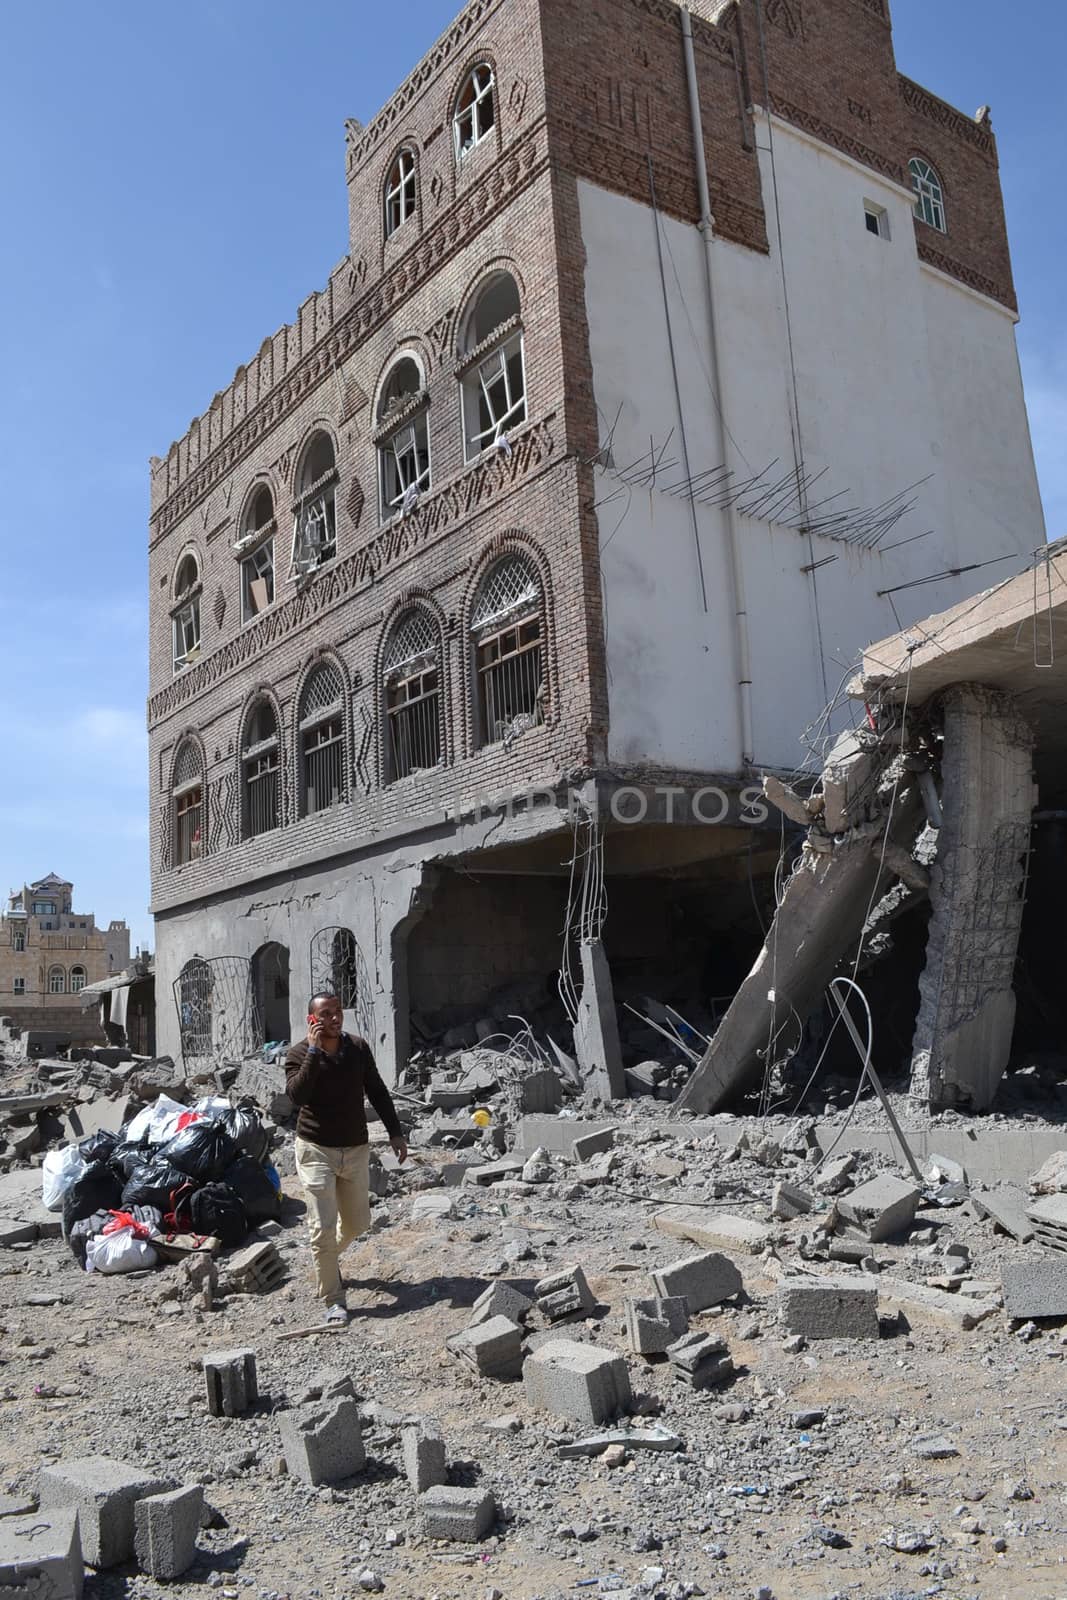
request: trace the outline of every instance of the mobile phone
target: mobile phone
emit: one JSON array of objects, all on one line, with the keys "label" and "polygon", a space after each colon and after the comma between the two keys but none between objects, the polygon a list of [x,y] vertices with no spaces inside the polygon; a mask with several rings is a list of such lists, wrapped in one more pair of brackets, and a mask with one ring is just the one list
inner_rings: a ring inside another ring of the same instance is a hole
[{"label": "mobile phone", "polygon": [[309,1013],[307,1016],[306,1020],[309,1027],[315,1024],[318,1019],[314,1015]]}]

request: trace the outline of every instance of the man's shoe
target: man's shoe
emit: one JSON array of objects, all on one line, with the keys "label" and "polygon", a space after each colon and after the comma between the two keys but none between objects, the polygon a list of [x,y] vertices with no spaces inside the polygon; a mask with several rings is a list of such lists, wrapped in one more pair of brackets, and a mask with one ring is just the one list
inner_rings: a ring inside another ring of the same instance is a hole
[{"label": "man's shoe", "polygon": [[335,1305],[330,1307],[326,1313],[325,1322],[331,1326],[346,1326],[349,1320],[349,1313],[346,1307],[342,1305]]}]

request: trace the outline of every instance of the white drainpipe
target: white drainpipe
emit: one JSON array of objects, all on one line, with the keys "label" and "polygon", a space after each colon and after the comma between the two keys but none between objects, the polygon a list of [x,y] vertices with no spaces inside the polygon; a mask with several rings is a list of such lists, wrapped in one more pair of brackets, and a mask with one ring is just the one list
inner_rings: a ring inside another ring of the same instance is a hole
[{"label": "white drainpipe", "polygon": [[[712,379],[718,399],[716,410],[721,460],[727,467],[731,466],[728,435],[725,423],[726,402],[718,354],[719,345],[716,295],[714,285],[713,249],[714,227],[708,178],[691,17],[688,7],[683,4],[680,11],[701,218],[699,228],[703,239],[705,274],[709,314],[709,341]],[[728,532],[732,597],[734,608],[740,720],[743,765],[751,765],[754,759],[752,710],[750,644],[743,561],[734,506],[728,504],[724,511]]]}]

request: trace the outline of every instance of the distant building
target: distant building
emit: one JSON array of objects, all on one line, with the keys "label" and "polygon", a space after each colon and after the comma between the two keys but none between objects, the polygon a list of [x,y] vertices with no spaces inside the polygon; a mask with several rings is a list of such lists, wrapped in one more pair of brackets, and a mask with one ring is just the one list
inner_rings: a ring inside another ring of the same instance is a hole
[{"label": "distant building", "polygon": [[0,916],[0,1014],[12,1016],[26,1027],[75,1027],[84,1017],[79,995],[84,988],[123,970],[130,961],[130,935],[125,920],[111,921],[105,930],[97,927],[94,914],[74,911],[73,884],[51,872],[42,879],[10,892],[6,909]]}]

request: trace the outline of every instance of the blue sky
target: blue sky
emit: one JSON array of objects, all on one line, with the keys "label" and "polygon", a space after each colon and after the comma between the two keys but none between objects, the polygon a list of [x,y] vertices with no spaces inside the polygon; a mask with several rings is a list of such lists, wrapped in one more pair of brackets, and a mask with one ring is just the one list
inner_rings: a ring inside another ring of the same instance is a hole
[{"label": "blue sky", "polygon": [[[7,8],[0,76],[0,185],[6,218],[0,233],[0,548],[2,552],[0,890],[53,869],[75,880],[78,908],[129,919],[135,940],[149,944],[145,700],[147,459],[167,446],[343,256],[348,245],[342,133],[345,116],[368,119],[452,17],[460,0],[407,0],[389,7],[335,0],[187,0],[181,5],[55,2]],[[1067,534],[1067,327],[1063,314],[1062,263],[1067,258],[1059,72],[1067,40],[1067,10],[1059,0],[1025,0],[1026,28],[1005,27],[1003,6],[993,0],[894,0],[896,49],[901,69],[969,113],[989,102],[998,139],[1022,318],[1019,342],[1051,537]]]}]

